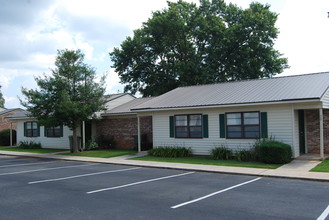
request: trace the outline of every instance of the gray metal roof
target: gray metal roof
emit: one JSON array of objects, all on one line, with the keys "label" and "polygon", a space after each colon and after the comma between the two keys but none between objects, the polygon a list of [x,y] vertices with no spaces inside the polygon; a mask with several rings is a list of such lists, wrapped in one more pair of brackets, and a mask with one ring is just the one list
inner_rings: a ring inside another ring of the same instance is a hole
[{"label": "gray metal roof", "polygon": [[7,119],[19,119],[30,118],[28,115],[31,113],[25,110],[21,110],[23,111],[16,112],[15,114],[5,117]]},{"label": "gray metal roof", "polygon": [[231,82],[205,85],[182,87],[177,88],[153,99],[133,108],[134,111],[163,109],[170,108],[182,108],[208,106],[233,105],[270,102],[279,102],[301,100],[320,99],[328,89],[329,83],[329,72],[323,72],[325,73],[320,73],[279,77]]},{"label": "gray metal roof", "polygon": [[11,109],[6,109],[2,111],[0,111],[0,115],[6,114],[13,111],[24,111],[22,109],[18,108],[15,108]]},{"label": "gray metal roof", "polygon": [[101,114],[101,116],[118,115],[135,114],[137,113],[132,112],[131,109],[148,101],[152,99],[152,97],[148,97],[150,98],[137,98],[121,105],[105,112],[106,113]]},{"label": "gray metal roof", "polygon": [[135,97],[130,94],[126,93],[119,93],[117,94],[110,94],[105,96],[105,97],[107,101],[108,102],[123,96],[127,95],[131,96],[135,98]]}]

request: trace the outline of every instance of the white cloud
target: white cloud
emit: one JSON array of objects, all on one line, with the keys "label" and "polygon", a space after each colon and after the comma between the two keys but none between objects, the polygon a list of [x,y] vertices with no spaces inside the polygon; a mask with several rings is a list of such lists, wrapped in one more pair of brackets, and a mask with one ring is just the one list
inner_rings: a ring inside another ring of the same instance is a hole
[{"label": "white cloud", "polygon": [[16,97],[12,97],[4,96],[5,102],[5,107],[10,108],[15,108],[19,106],[20,106],[20,102],[18,98]]},{"label": "white cloud", "polygon": [[106,93],[109,94],[114,94],[119,92],[123,92],[124,88],[124,86],[119,83],[120,81],[118,74],[112,69],[107,73],[106,82],[107,87],[106,89]]},{"label": "white cloud", "polygon": [[329,46],[328,42],[329,36],[329,18],[327,18],[327,11],[329,7],[329,1],[320,0],[313,4],[307,1],[298,1],[298,3],[291,1],[287,1],[283,9],[280,13],[277,24],[280,28],[280,34],[276,46],[280,52],[284,53],[284,56],[288,57],[288,61],[291,68],[285,71],[285,74],[295,74],[329,71],[329,64],[327,60],[327,54],[329,50]]},{"label": "white cloud", "polygon": [[[122,93],[124,85],[119,84],[120,80],[117,74],[110,67],[111,63],[108,52],[119,45],[127,36],[132,35],[134,29],[140,28],[145,21],[151,17],[151,12],[167,7],[167,0],[123,0],[119,1],[97,0],[50,0],[46,1],[42,0],[25,1],[19,0],[4,1],[0,9],[0,40],[1,44],[0,51],[0,85],[9,105],[17,103],[12,99],[20,94],[20,86],[31,88],[36,86],[33,76],[39,76],[44,73],[50,74],[49,68],[53,68],[56,55],[58,49],[81,49],[85,54],[86,62],[97,69],[98,73],[109,72],[107,79],[107,93],[116,93],[119,89]],[[275,46],[281,52],[288,58],[292,69],[286,70],[284,74],[295,74],[324,71],[329,70],[329,64],[326,57],[329,50],[329,18],[327,18],[327,10],[329,10],[329,2],[324,0],[317,0],[316,2],[279,0],[259,0],[262,4],[267,3],[272,5],[271,9],[280,14],[277,24],[281,32]],[[252,0],[226,0],[244,8],[249,6]],[[198,0],[192,0],[198,4]]]}]

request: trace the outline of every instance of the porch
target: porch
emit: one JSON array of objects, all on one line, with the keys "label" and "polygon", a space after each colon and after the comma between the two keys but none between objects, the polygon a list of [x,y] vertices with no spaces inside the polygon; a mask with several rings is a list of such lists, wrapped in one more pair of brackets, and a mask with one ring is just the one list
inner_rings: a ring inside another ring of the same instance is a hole
[{"label": "porch", "polygon": [[299,149],[300,153],[297,159],[306,160],[323,160],[329,157],[329,110],[320,108],[321,109],[312,109],[298,110],[298,129]]},{"label": "porch", "polygon": [[325,154],[324,157],[325,158],[321,158],[320,154],[314,154],[308,153],[310,154],[304,154],[294,159],[299,160],[315,161],[320,161],[324,159],[328,159],[329,158],[329,154]]}]

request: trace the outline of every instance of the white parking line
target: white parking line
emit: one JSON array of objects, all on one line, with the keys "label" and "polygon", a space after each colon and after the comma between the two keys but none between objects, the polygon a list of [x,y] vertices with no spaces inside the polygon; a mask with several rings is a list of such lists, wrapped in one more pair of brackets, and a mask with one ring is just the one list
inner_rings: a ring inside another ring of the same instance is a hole
[{"label": "white parking line", "polygon": [[38,169],[34,170],[22,171],[13,172],[9,173],[0,173],[0,176],[7,175],[19,174],[26,173],[35,172],[42,171],[55,170],[60,169],[71,168],[76,167],[93,166],[98,164],[85,164],[83,165],[78,165],[66,166],[51,168]]},{"label": "white parking line", "polygon": [[152,179],[137,182],[123,185],[107,188],[91,191],[87,192],[87,194],[90,194],[104,191],[117,189],[131,186],[146,183],[160,180],[167,179],[182,176],[191,174],[196,172],[190,172],[186,173],[180,174],[168,176]]},{"label": "white parking line", "polygon": [[47,164],[56,162],[58,161],[53,161],[49,162],[45,162],[33,163],[34,162],[21,164],[8,165],[4,165],[0,166],[0,168],[12,167],[21,166],[26,166],[40,164]]},{"label": "white parking line", "polygon": [[244,185],[248,184],[261,179],[261,177],[255,179],[245,182],[244,182],[240,184],[235,185],[219,191],[215,192],[199,198],[189,201],[170,207],[174,209],[175,209],[189,204],[197,202],[210,197],[227,191],[241,186]]},{"label": "white parking line", "polygon": [[57,181],[70,179],[82,177],[97,175],[111,173],[121,172],[126,171],[132,170],[141,169],[141,167],[136,167],[134,168],[130,168],[117,170],[105,171],[93,173],[79,175],[66,177],[53,179],[43,180],[30,182],[27,184],[32,184],[41,183]]},{"label": "white parking line", "polygon": [[328,217],[329,213],[329,204],[327,207],[323,212],[317,219],[318,220],[324,220]]}]

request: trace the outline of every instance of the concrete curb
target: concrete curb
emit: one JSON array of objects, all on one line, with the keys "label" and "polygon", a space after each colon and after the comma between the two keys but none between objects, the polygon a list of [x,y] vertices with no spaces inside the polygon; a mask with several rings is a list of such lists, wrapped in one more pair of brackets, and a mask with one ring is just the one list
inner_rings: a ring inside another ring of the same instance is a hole
[{"label": "concrete curb", "polygon": [[272,169],[249,168],[241,167],[218,166],[212,165],[187,164],[179,163],[173,163],[161,162],[147,161],[127,160],[127,157],[102,158],[71,156],[48,154],[24,153],[20,152],[0,151],[0,155],[17,156],[24,157],[43,158],[63,160],[72,161],[77,161],[97,163],[112,164],[144,167],[155,168],[170,169],[191,171],[220,173],[224,174],[245,175],[264,177],[294,179],[314,181],[329,182],[329,173],[309,172],[309,170],[321,162],[311,161],[298,161],[294,160],[289,164],[284,165],[281,167],[274,170]]}]

